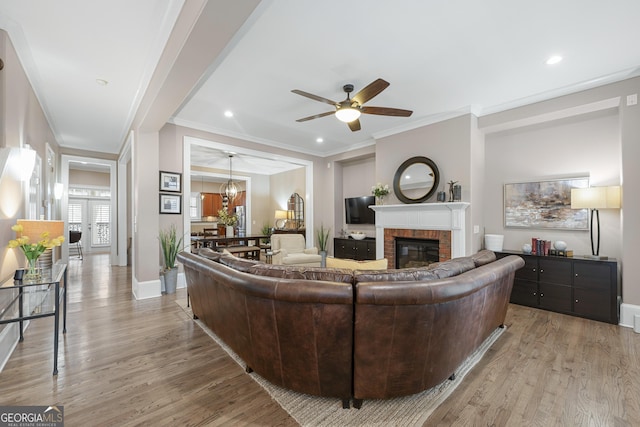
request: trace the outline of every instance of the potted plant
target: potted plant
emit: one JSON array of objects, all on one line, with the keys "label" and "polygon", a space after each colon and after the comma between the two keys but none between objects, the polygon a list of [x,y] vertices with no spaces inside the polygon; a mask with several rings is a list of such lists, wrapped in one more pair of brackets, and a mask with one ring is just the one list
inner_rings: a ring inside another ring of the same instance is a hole
[{"label": "potted plant", "polygon": [[168,230],[160,230],[159,237],[160,242],[163,255],[164,268],[163,273],[165,285],[165,290],[167,294],[176,293],[178,268],[176,264],[176,259],[178,252],[182,250],[183,237],[178,238],[175,224],[172,224]]},{"label": "potted plant", "polygon": [[269,245],[270,243],[270,237],[272,233],[272,227],[268,224],[264,224],[262,227],[261,232],[263,236],[269,236],[269,238],[262,239],[262,243],[266,245]]},{"label": "potted plant", "polygon": [[228,213],[228,211],[224,209],[220,209],[218,212],[218,223],[223,224],[226,228],[226,237],[233,237],[234,235],[233,227],[237,224],[238,220],[238,215]]},{"label": "potted plant", "polygon": [[321,267],[326,267],[327,245],[329,237],[330,228],[325,230],[323,225],[321,224],[320,228],[317,231],[317,241],[319,252],[321,256]]}]

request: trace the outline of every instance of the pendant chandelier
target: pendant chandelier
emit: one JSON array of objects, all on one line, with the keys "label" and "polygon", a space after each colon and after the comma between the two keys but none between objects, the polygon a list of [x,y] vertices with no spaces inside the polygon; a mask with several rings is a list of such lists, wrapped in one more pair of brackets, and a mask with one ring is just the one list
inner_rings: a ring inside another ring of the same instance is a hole
[{"label": "pendant chandelier", "polygon": [[229,202],[233,201],[238,194],[238,190],[235,184],[232,180],[232,159],[233,155],[229,155],[229,178],[227,182],[222,184],[220,188],[220,193],[225,195]]}]

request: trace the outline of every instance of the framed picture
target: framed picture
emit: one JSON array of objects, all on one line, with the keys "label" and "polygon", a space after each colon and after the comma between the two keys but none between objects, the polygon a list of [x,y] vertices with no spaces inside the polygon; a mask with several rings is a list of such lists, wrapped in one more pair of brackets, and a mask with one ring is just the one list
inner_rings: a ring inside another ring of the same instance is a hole
[{"label": "framed picture", "polygon": [[160,171],[159,180],[159,190],[165,192],[174,192],[181,193],[181,173],[177,173],[162,171]]},{"label": "framed picture", "polygon": [[181,214],[181,195],[165,194],[160,194],[160,199],[159,214]]},{"label": "framed picture", "polygon": [[505,227],[514,228],[554,229],[575,230],[589,230],[588,220],[589,214],[588,209],[571,209],[571,188],[585,188],[589,186],[589,177],[584,177],[518,183],[504,184],[504,215]]}]

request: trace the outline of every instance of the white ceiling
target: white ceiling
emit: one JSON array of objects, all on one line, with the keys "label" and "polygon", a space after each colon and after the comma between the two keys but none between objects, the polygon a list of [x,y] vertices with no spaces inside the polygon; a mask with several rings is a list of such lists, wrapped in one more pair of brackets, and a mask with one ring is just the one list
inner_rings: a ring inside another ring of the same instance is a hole
[{"label": "white ceiling", "polygon": [[[279,0],[263,1],[234,40],[171,121],[183,125],[324,157],[373,143],[374,139],[462,113],[481,115],[639,75],[640,1],[634,0],[510,0],[397,0],[393,2],[362,0]],[[64,0],[3,0],[0,4],[0,27],[8,31],[60,145],[112,153],[118,153],[183,1],[159,0],[112,0],[108,1]],[[409,109],[415,111],[410,118],[362,115],[362,131],[352,132],[332,115],[299,124],[295,119],[331,110],[331,106],[291,93],[295,88],[337,101],[344,100],[343,84],[354,83],[356,92],[379,77],[392,85],[365,105]],[[565,60],[551,67],[544,63],[551,54],[561,54]],[[96,85],[96,78],[109,81],[107,86]],[[234,118],[223,117],[226,109],[234,111]]]}]

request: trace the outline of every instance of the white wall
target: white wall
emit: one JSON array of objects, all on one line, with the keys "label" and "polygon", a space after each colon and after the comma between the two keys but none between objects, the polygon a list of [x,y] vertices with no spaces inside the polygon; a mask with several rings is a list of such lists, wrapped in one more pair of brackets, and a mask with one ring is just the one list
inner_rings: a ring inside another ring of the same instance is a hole
[{"label": "white wall", "polygon": [[[448,190],[447,181],[457,181],[462,187],[462,201],[468,202],[471,188],[471,164],[470,137],[471,115],[468,114],[451,119],[380,139],[376,145],[376,180],[392,186],[394,176],[397,169],[405,160],[415,156],[424,156],[434,161],[440,172],[440,179],[439,190]],[[394,204],[400,203],[395,195],[390,194],[388,204]],[[436,196],[435,192],[427,202],[436,202]]]},{"label": "white wall", "polygon": [[101,172],[70,169],[69,172],[69,184],[81,186],[86,185],[91,186],[106,187],[110,187],[110,174]]},{"label": "white wall", "polygon": [[[336,222],[339,226],[334,233],[335,236],[340,236],[340,230],[358,231],[362,231],[369,237],[375,237],[375,225],[346,225],[344,198],[355,197],[368,196],[372,195],[371,191],[371,187],[377,183],[375,175],[375,157],[372,156],[342,163],[342,179],[343,183],[342,190],[342,198],[335,201],[340,208]],[[391,183],[388,184],[391,188]]]},{"label": "white wall", "polygon": [[[505,234],[504,249],[518,250],[533,237],[554,241],[565,240],[575,254],[586,255],[591,254],[590,235],[588,231],[566,231],[504,228],[503,199],[503,187],[505,183],[537,181],[568,177],[589,176],[591,186],[620,185],[620,164],[621,148],[617,109],[609,109],[603,111],[492,134],[486,136],[485,156],[486,174],[484,191],[485,207],[485,233]],[[620,210],[600,210],[601,238],[600,254],[621,258]]]}]

